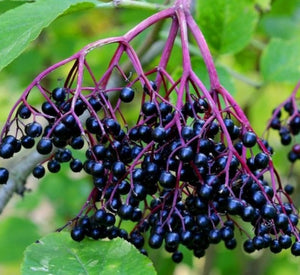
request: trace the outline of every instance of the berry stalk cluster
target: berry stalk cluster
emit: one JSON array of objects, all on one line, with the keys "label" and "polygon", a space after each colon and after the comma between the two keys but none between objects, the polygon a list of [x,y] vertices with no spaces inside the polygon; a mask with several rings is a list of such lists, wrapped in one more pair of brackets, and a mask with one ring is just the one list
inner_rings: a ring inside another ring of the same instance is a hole
[{"label": "berry stalk cluster", "polygon": [[[72,225],[71,235],[74,240],[79,241],[86,237],[97,239],[122,237],[134,245],[146,255],[145,244],[154,249],[164,246],[175,262],[180,262],[183,257],[179,247],[184,246],[193,251],[195,257],[203,257],[209,245],[223,242],[228,249],[236,248],[235,230],[245,234],[244,250],[250,253],[267,247],[274,253],[290,248],[293,255],[300,256],[300,241],[297,210],[285,189],[271,159],[273,150],[266,141],[258,137],[242,110],[225,88],[220,84],[212,58],[204,38],[189,10],[188,1],[178,0],[173,7],[159,12],[143,21],[123,36],[100,40],[90,44],[69,58],[50,67],[35,78],[13,108],[1,133],[0,157],[11,158],[22,149],[33,148],[46,159],[33,169],[33,175],[39,179],[45,175],[45,165],[50,173],[59,173],[62,163],[68,163],[73,173],[82,172],[90,175],[93,181],[93,187],[87,201],[78,215],[67,225]],[[140,59],[132,45],[134,38],[154,24],[163,20],[171,21],[169,32],[161,57],[154,68],[144,72]],[[89,53],[107,45],[117,45],[116,49],[105,73],[99,76],[89,65],[88,58]],[[210,78],[210,90],[206,87],[194,71],[189,51],[189,37],[193,38],[201,53]],[[170,73],[169,62],[173,57],[172,52],[177,35],[181,39],[182,55],[182,74],[176,77]],[[63,86],[49,90],[44,84],[53,71],[72,64]],[[35,107],[30,102],[29,94],[39,92],[44,101],[40,107]],[[131,79],[127,77],[122,65],[125,58],[132,66]],[[137,107],[138,111],[134,124],[130,118],[129,106]],[[9,174],[3,167],[0,171],[1,183],[6,184]],[[122,84],[110,85],[114,72],[120,76]],[[75,150],[85,150],[85,160],[74,157]],[[247,230],[247,223],[251,225],[252,230]]]}]

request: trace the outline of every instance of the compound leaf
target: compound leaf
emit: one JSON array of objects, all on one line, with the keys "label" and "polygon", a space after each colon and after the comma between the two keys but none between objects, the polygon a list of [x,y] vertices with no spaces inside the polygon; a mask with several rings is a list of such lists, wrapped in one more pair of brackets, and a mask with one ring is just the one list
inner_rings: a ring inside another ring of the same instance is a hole
[{"label": "compound leaf", "polygon": [[124,275],[154,275],[156,273],[151,261],[145,256],[140,253],[136,248],[126,241],[122,239],[117,239],[109,241],[102,240],[98,241],[86,239],[79,243],[72,240],[70,236],[67,232],[52,233],[44,237],[37,242],[29,246],[25,251],[25,255],[22,267],[22,275],[31,274],[31,275],[46,274],[78,274]]}]

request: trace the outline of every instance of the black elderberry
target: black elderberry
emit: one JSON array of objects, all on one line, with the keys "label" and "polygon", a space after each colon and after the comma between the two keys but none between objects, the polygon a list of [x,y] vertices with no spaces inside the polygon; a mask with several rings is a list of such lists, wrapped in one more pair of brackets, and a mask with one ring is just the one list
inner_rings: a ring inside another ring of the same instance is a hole
[{"label": "black elderberry", "polygon": [[55,127],[53,131],[54,135],[60,139],[66,140],[70,138],[71,136],[71,132],[69,128],[67,128],[65,124],[61,122],[59,123],[58,123]]},{"label": "black elderberry", "polygon": [[160,183],[162,187],[167,188],[174,188],[176,183],[176,177],[168,171],[162,171],[159,178],[159,183]]},{"label": "black elderberry", "polygon": [[170,232],[166,234],[165,241],[166,247],[172,250],[176,250],[179,244],[180,240],[180,235],[176,232]]},{"label": "black elderberry", "polygon": [[293,186],[289,184],[288,184],[284,187],[284,191],[289,195],[291,195],[294,191],[294,186]]},{"label": "black elderberry", "polygon": [[103,121],[109,133],[116,136],[117,135],[118,135],[121,129],[121,127],[119,123],[115,120],[111,118],[106,118],[108,119],[104,119],[104,121]]},{"label": "black elderberry", "polygon": [[65,88],[57,87],[59,88],[55,88],[52,92],[52,97],[55,101],[60,102],[64,101],[66,97],[66,92]]},{"label": "black elderberry", "polygon": [[279,241],[280,240],[274,239],[271,241],[270,248],[271,252],[276,253],[282,252],[281,251],[282,249],[280,244]]},{"label": "black elderberry", "polygon": [[86,110],[86,106],[82,99],[77,99],[75,104],[75,108],[74,110],[77,116],[78,116],[82,115],[85,110]]},{"label": "black elderberry", "polygon": [[128,103],[132,101],[134,97],[134,90],[130,87],[125,87],[121,90],[120,97],[121,101]]},{"label": "black elderberry", "polygon": [[192,160],[194,157],[194,152],[192,148],[193,147],[188,146],[186,147],[184,147],[179,150],[178,155],[179,159],[184,162],[188,162]]},{"label": "black elderberry", "polygon": [[202,185],[198,191],[198,195],[201,196],[199,197],[205,201],[208,201],[212,199],[214,194],[214,192],[213,187],[207,184],[203,184],[205,185]]},{"label": "black elderberry", "polygon": [[154,141],[158,142],[162,142],[165,139],[166,135],[166,130],[162,127],[159,126],[153,129],[151,134]]},{"label": "black elderberry", "polygon": [[11,158],[13,155],[15,151],[14,146],[12,144],[6,143],[2,143],[0,146],[0,157],[4,158],[5,159]]},{"label": "black elderberry", "polygon": [[119,178],[123,177],[126,172],[126,168],[124,163],[120,161],[118,161],[114,163],[112,167],[112,171],[115,177]]},{"label": "black elderberry", "polygon": [[300,256],[300,241],[296,241],[295,244],[294,242],[291,248],[291,253],[295,256]]},{"label": "black elderberry", "polygon": [[25,126],[25,133],[29,136],[35,138],[35,137],[39,137],[42,133],[42,126],[37,122],[33,122],[28,124]]},{"label": "black elderberry", "polygon": [[149,241],[149,246],[152,248],[156,249],[160,248],[163,242],[163,238],[161,234],[153,233],[155,234],[151,234],[148,243]]},{"label": "black elderberry", "polygon": [[241,201],[238,200],[233,198],[229,198],[227,204],[227,210],[229,214],[236,215],[240,215],[242,212],[244,208],[244,207]]},{"label": "black elderberry", "polygon": [[142,111],[145,116],[150,116],[156,114],[157,110],[156,106],[154,102],[144,102],[142,106]]},{"label": "black elderberry", "polygon": [[248,253],[251,253],[255,251],[255,248],[252,240],[250,239],[249,239],[245,241],[243,245],[244,251]]},{"label": "black elderberry", "polygon": [[107,213],[105,223],[106,226],[112,226],[114,225],[116,220],[114,215],[111,213]]},{"label": "black elderberry", "polygon": [[145,199],[147,194],[147,190],[146,190],[145,186],[142,185],[137,183],[135,185],[134,183],[133,193],[134,197],[139,200],[140,200],[140,201]]},{"label": "black elderberry", "polygon": [[281,235],[278,240],[279,240],[279,245],[280,243],[281,248],[286,249],[290,248],[292,244],[292,240],[290,236],[288,235]]},{"label": "black elderberry", "polygon": [[42,104],[41,108],[43,113],[50,116],[56,116],[57,114],[57,110],[56,112],[55,108],[50,102],[46,101]]},{"label": "black elderberry", "polygon": [[36,166],[33,170],[32,173],[34,177],[40,179],[38,178],[42,178],[45,174],[45,168],[41,165]]},{"label": "black elderberry", "polygon": [[183,257],[183,256],[182,252],[178,251],[177,251],[173,253],[172,256],[172,260],[176,263],[180,263],[182,261]]},{"label": "black elderberry", "polygon": [[47,167],[49,171],[49,172],[56,173],[60,171],[61,166],[59,162],[57,160],[53,159],[49,161],[48,160]]},{"label": "black elderberry", "polygon": [[295,116],[290,122],[290,128],[293,135],[297,135],[300,131],[300,116]]},{"label": "black elderberry", "polygon": [[43,154],[41,155],[46,155],[50,153],[52,151],[53,147],[52,141],[50,139],[46,138],[43,137],[38,143],[36,148],[37,148],[38,153]]},{"label": "black elderberry", "polygon": [[71,235],[72,239],[79,242],[83,240],[85,236],[85,232],[83,228],[79,226],[74,227],[71,231]]},{"label": "black elderberry", "polygon": [[288,221],[289,223],[288,216],[286,214],[282,213],[281,213],[277,215],[275,219],[275,224],[278,228],[285,229],[288,227]]},{"label": "black elderberry", "polygon": [[23,105],[19,105],[21,106],[19,107],[17,112],[19,116],[23,119],[28,119],[31,115],[31,111],[25,104],[21,104]]},{"label": "black elderberry", "polygon": [[104,173],[104,165],[102,163],[98,162],[94,162],[92,166],[90,168],[90,172],[93,176],[97,177],[101,177]]},{"label": "black elderberry", "polygon": [[102,133],[102,131],[99,123],[97,119],[98,118],[93,117],[89,117],[88,119],[87,117],[86,123],[86,127],[89,132],[93,134],[97,134],[101,135]]},{"label": "black elderberry", "polygon": [[202,98],[200,98],[196,101],[194,101],[193,106],[194,104],[195,111],[199,113],[204,113],[207,109],[208,111],[209,106],[206,100]]},{"label": "black elderberry", "polygon": [[232,249],[236,248],[237,244],[237,242],[235,238],[234,238],[227,240],[223,243],[225,243],[225,247],[228,249],[232,250]]},{"label": "black elderberry", "polygon": [[24,148],[29,149],[33,147],[35,143],[34,137],[33,139],[32,137],[25,135],[27,136],[23,136],[21,139],[21,143]]},{"label": "black elderberry", "polygon": [[253,197],[252,195],[253,204],[257,207],[261,207],[265,204],[267,200],[263,192],[259,190],[259,191],[254,192]]},{"label": "black elderberry", "polygon": [[159,108],[160,114],[164,117],[168,115],[168,114],[172,112],[172,106],[169,104],[165,102],[160,102],[159,104]]},{"label": "black elderberry", "polygon": [[282,145],[289,145],[291,143],[292,139],[291,135],[288,133],[284,134],[282,134],[281,137],[281,141]]},{"label": "black elderberry", "polygon": [[270,204],[266,203],[268,204],[263,205],[261,209],[261,214],[263,218],[267,219],[271,219],[275,218],[276,214],[276,210],[274,206]]},{"label": "black elderberry", "polygon": [[259,250],[263,248],[264,248],[264,238],[261,236],[255,236],[252,241],[253,243],[253,247],[254,245],[255,249]]},{"label": "black elderberry", "polygon": [[70,167],[73,172],[80,172],[82,170],[83,166],[82,162],[78,159],[73,159],[70,163]]},{"label": "black elderberry", "polygon": [[72,159],[72,153],[69,149],[65,148],[66,149],[60,149],[55,153],[54,157],[57,161],[61,163],[68,162]]},{"label": "black elderberry", "polygon": [[221,234],[219,229],[213,229],[209,231],[208,238],[210,243],[216,244],[220,242],[221,240]]},{"label": "black elderberry", "polygon": [[257,137],[256,137],[255,133],[251,132],[247,132],[243,134],[242,141],[244,146],[250,148],[254,146],[255,145],[257,141]]},{"label": "black elderberry", "polygon": [[[157,90],[157,86],[155,82],[151,80],[149,82],[152,90],[156,91]],[[149,90],[147,85],[144,85],[143,88],[144,92],[148,94],[149,94]]]},{"label": "black elderberry", "polygon": [[224,226],[226,227],[222,227],[220,231],[221,237],[224,241],[226,241],[232,239],[234,237],[234,233],[232,228],[228,226]]},{"label": "black elderberry", "polygon": [[9,173],[7,169],[2,167],[0,167],[0,184],[6,184],[8,180],[9,176]]},{"label": "black elderberry", "polygon": [[264,153],[261,152],[259,153],[255,156],[254,161],[255,166],[259,169],[263,169],[267,167],[269,162],[269,157]]},{"label": "black elderberry", "polygon": [[118,214],[121,218],[125,220],[129,220],[131,219],[133,214],[134,208],[132,205],[128,204],[124,204],[119,208],[118,213]]},{"label": "black elderberry", "polygon": [[138,130],[139,130],[139,136],[142,140],[143,141],[146,143],[150,142],[152,138],[151,133],[151,128],[149,126],[145,125],[141,125]]}]

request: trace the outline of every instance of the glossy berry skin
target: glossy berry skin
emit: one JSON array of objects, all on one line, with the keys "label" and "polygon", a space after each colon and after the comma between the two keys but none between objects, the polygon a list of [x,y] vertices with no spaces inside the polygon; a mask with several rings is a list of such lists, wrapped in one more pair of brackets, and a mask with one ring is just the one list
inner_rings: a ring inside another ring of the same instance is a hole
[{"label": "glossy berry skin", "polygon": [[118,214],[122,219],[126,220],[130,220],[131,219],[133,215],[134,207],[132,205],[128,204],[124,204],[119,208],[118,213]]},{"label": "glossy berry skin", "polygon": [[124,87],[121,91],[120,96],[121,101],[128,103],[132,101],[134,97],[134,90],[132,88],[128,87]]},{"label": "glossy berry skin", "polygon": [[29,108],[24,104],[23,104],[19,107],[18,112],[18,114],[20,118],[24,119],[28,119],[31,115],[31,112]]},{"label": "glossy berry skin", "polygon": [[176,263],[180,263],[182,261],[183,257],[183,256],[182,252],[178,251],[177,251],[173,253],[172,256],[172,260]]},{"label": "glossy berry skin", "polygon": [[82,227],[78,226],[74,227],[71,231],[71,235],[72,239],[78,242],[82,241],[84,239],[85,235],[84,229]]},{"label": "glossy berry skin", "polygon": [[37,122],[33,122],[28,124],[25,126],[25,133],[29,136],[33,138],[38,137],[42,134],[42,126]]},{"label": "glossy berry skin", "polygon": [[49,154],[52,150],[53,146],[51,140],[47,138],[43,138],[38,142],[37,147],[38,154],[39,152],[40,154],[45,155]]},{"label": "glossy berry skin", "polygon": [[167,188],[171,188],[175,187],[176,181],[176,177],[168,171],[165,171],[161,172],[159,179],[159,183],[160,183],[162,187]]},{"label": "glossy berry skin", "polygon": [[9,176],[9,173],[7,169],[2,167],[0,167],[0,184],[6,184],[8,180]]},{"label": "glossy berry skin", "polygon": [[70,163],[70,167],[73,172],[80,172],[82,170],[83,166],[82,162],[78,159],[73,159]]},{"label": "glossy berry skin", "polygon": [[66,90],[64,88],[58,87],[59,88],[55,88],[52,92],[52,97],[55,101],[60,102],[64,101],[66,97]]},{"label": "glossy berry skin", "polygon": [[61,167],[59,163],[59,162],[54,159],[53,159],[49,161],[48,160],[47,167],[49,171],[50,172],[55,173],[59,172]]},{"label": "glossy berry skin", "polygon": [[163,237],[159,234],[155,233],[151,235],[149,239],[149,246],[152,248],[156,249],[160,248],[163,242]]},{"label": "glossy berry skin", "polygon": [[42,178],[45,174],[45,168],[41,165],[36,166],[33,170],[32,173],[34,177],[40,179],[38,178]]},{"label": "glossy berry skin", "polygon": [[253,147],[256,143],[257,142],[257,138],[255,134],[256,133],[251,132],[247,132],[243,135],[242,140],[244,146],[249,148]]},{"label": "glossy berry skin", "polygon": [[295,244],[294,242],[291,248],[291,253],[295,256],[300,256],[300,241],[296,241]]},{"label": "glossy berry skin", "polygon": [[263,169],[267,167],[269,162],[269,157],[264,153],[261,152],[257,154],[254,159],[255,166],[259,169]]}]

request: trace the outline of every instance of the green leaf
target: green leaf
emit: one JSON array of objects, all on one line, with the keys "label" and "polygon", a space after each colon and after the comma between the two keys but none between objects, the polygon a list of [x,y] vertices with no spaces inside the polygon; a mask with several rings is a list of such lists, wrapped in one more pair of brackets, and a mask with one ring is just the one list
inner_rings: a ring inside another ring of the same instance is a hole
[{"label": "green leaf", "polygon": [[72,240],[68,232],[62,232],[60,233],[53,233],[48,235],[37,242],[29,246],[25,251],[25,255],[22,267],[22,274],[25,275],[29,274],[33,275],[44,274],[86,274],[95,275],[99,274],[104,275],[116,275],[120,274],[125,275],[151,275],[156,274],[155,270],[150,260],[139,252],[136,248],[126,241],[122,239],[117,239],[108,241],[102,240],[97,241],[86,239],[79,243]]},{"label": "green leaf", "polygon": [[38,230],[37,226],[28,219],[24,218],[14,217],[10,217],[1,221],[0,228],[0,263],[4,263],[6,264],[19,262],[22,258],[24,249],[30,244],[39,238]]},{"label": "green leaf", "polygon": [[205,37],[209,45],[216,51],[221,54],[230,53],[235,53],[243,49],[249,42],[256,26],[258,15],[254,8],[252,1],[246,0],[199,0],[196,8],[197,16],[197,21],[204,34]]},{"label": "green leaf", "polygon": [[12,1],[6,0],[4,1],[0,1],[0,14],[1,14],[9,10],[17,7],[25,3],[24,1]]},{"label": "green leaf", "polygon": [[288,39],[295,38],[296,36],[300,37],[299,35],[300,21],[300,0],[293,0],[287,1],[283,0],[275,1],[270,12],[265,14],[260,22],[260,26],[269,36]]},{"label": "green leaf", "polygon": [[0,71],[25,50],[29,43],[37,37],[43,28],[47,27],[49,24],[73,5],[80,3],[87,2],[94,3],[95,5],[99,2],[95,0],[86,1],[88,0],[41,0],[31,3],[27,3],[6,12],[0,16]]},{"label": "green leaf", "polygon": [[275,38],[274,37],[268,45],[263,52],[260,65],[263,76],[266,81],[285,82],[297,82],[300,78],[300,58],[299,51],[300,39],[296,39],[287,41]]}]

